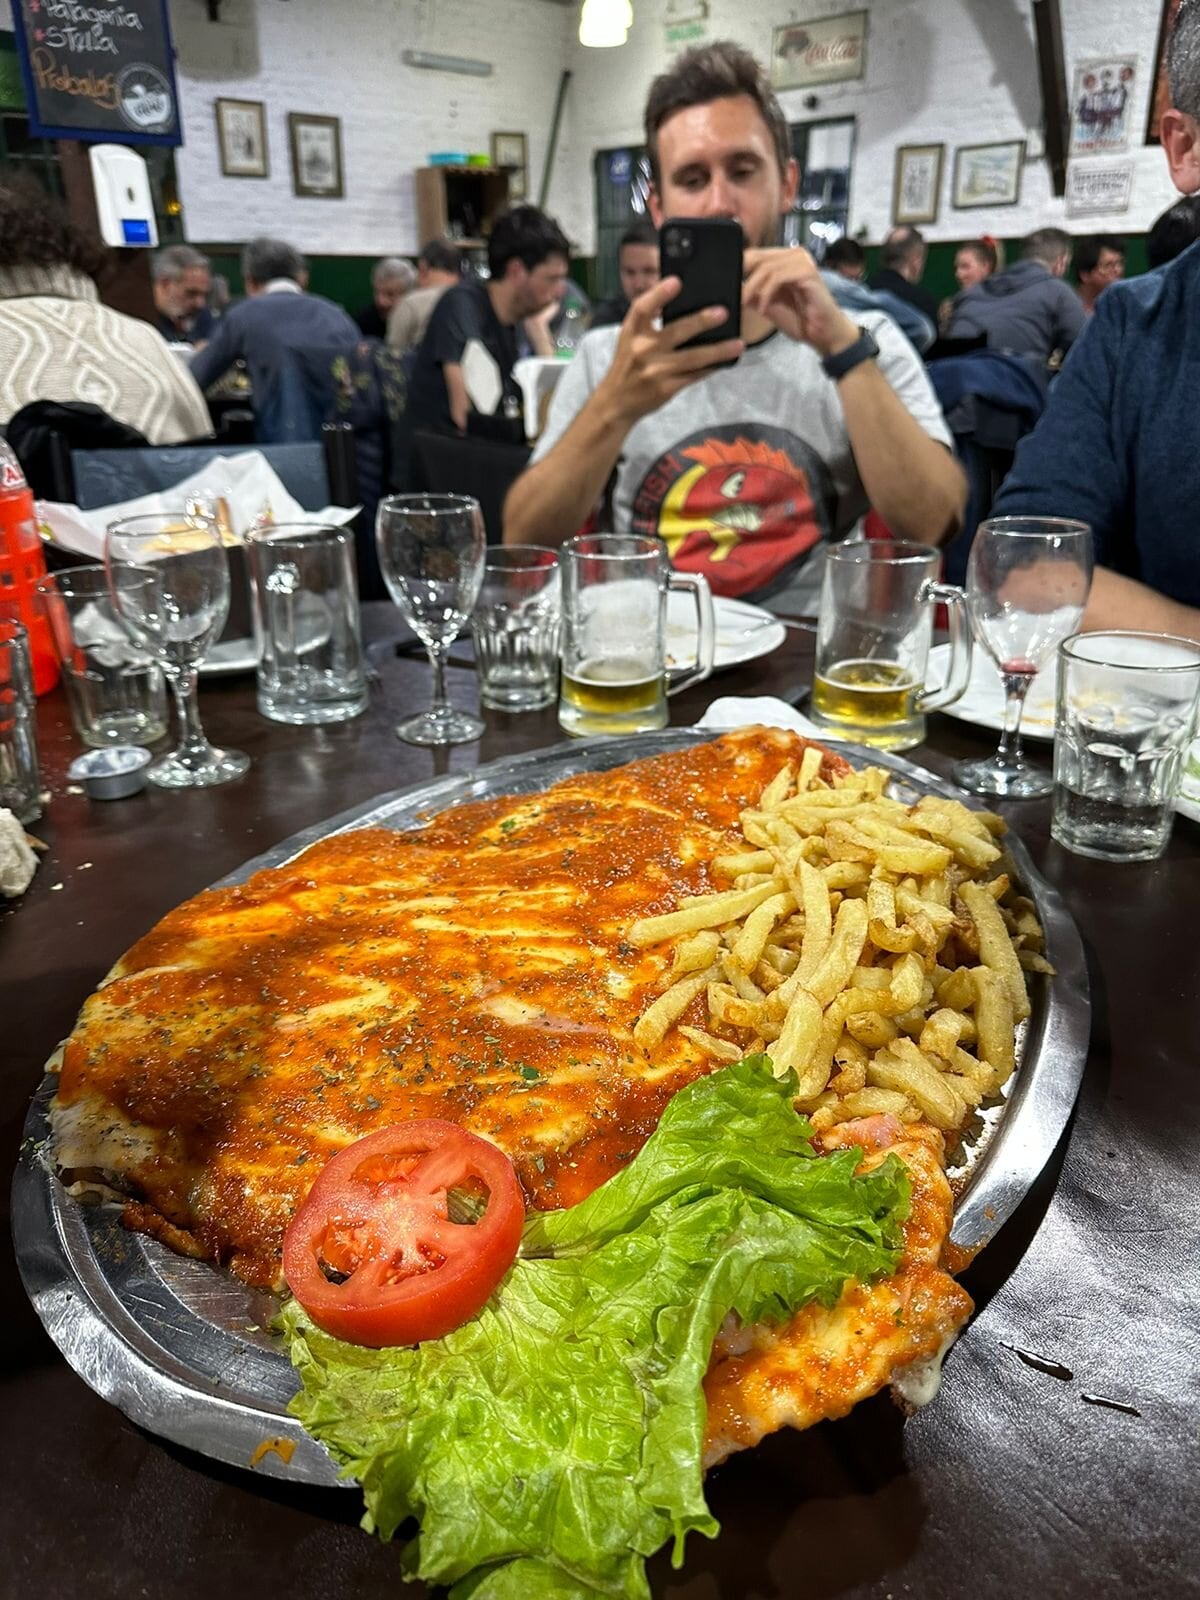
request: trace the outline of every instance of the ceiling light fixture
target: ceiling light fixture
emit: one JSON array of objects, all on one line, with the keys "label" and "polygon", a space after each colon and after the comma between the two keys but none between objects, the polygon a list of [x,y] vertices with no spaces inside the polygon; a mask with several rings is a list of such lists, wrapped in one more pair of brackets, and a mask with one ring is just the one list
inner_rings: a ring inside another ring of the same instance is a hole
[{"label": "ceiling light fixture", "polygon": [[613,48],[625,44],[633,19],[631,0],[584,0],[580,17],[579,40],[583,46],[595,48]]}]

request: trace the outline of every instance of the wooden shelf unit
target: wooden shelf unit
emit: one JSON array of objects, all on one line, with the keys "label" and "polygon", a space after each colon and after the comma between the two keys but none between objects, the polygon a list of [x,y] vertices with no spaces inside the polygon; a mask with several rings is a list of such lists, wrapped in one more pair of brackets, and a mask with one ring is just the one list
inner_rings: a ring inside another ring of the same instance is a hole
[{"label": "wooden shelf unit", "polygon": [[483,248],[495,217],[509,207],[509,172],[505,169],[478,166],[442,165],[417,169],[416,188],[419,246],[437,237],[446,237],[467,250]]}]

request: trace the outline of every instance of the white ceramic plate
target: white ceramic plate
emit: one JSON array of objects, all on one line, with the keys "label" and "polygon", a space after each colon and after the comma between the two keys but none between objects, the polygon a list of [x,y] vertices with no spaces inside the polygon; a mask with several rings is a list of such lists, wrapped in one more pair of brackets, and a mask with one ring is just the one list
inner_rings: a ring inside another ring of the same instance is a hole
[{"label": "white ceramic plate", "polygon": [[[786,630],[779,620],[761,608],[742,601],[713,596],[713,604],[716,633],[714,671],[754,660],[776,649],[785,640]],[[673,668],[686,668],[695,665],[696,624],[694,603],[686,593],[671,593],[668,597],[667,632],[667,664]]]},{"label": "white ceramic plate", "polygon": [[228,676],[254,671],[257,664],[258,652],[255,640],[251,637],[222,640],[210,649],[200,666],[199,673],[201,677]]},{"label": "white ceramic plate", "polygon": [[[985,651],[976,647],[973,653],[971,674],[967,689],[961,698],[944,709],[952,717],[999,732],[1003,730],[1005,699],[999,671]],[[1022,719],[1022,733],[1025,738],[1052,741],[1054,730],[1056,691],[1056,666],[1053,658],[1041,670],[1030,686]],[[944,682],[950,659],[950,645],[941,643],[930,650],[928,682],[933,685]]]}]

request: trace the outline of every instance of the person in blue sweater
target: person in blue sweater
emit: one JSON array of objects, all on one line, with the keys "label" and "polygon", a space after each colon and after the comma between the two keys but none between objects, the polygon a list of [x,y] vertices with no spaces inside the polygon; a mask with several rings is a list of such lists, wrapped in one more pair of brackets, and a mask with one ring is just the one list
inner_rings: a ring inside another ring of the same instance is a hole
[{"label": "person in blue sweater", "polygon": [[[1084,625],[1088,629],[1124,628],[1174,633],[1200,640],[1200,541],[1196,532],[1200,492],[1200,452],[1196,447],[1196,375],[1200,365],[1200,249],[1198,242],[1162,269],[1108,288],[1052,388],[1047,407],[1034,431],[1019,446],[1013,469],[992,506],[992,516],[1034,514],[1079,518],[1093,528],[1097,566]],[[1168,67],[1171,106],[1161,117],[1161,139],[1173,182],[1185,195],[1200,191],[1200,0],[1184,0],[1169,44]]]}]

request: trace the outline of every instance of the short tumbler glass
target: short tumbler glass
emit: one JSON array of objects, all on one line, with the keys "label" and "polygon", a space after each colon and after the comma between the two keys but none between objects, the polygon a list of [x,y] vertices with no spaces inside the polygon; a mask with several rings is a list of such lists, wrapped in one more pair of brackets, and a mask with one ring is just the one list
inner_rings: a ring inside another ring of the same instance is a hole
[{"label": "short tumbler glass", "polygon": [[1154,860],[1163,854],[1170,835],[1183,764],[1195,730],[1200,693],[1200,645],[1186,639],[1157,634],[1115,631],[1077,634],[1064,641],[1059,650],[1051,833],[1055,840],[1076,854],[1117,862]]},{"label": "short tumbler glass", "polygon": [[31,822],[41,814],[41,786],[35,730],[35,699],[28,636],[22,624],[0,618],[0,808],[10,810],[22,824]]},{"label": "short tumbler glass", "polygon": [[167,731],[167,704],[163,671],[154,658],[131,639],[113,603],[112,584],[125,591],[150,581],[131,573],[117,575],[111,584],[103,564],[64,569],[40,580],[36,592],[48,618],[76,733],[86,746],[148,745],[164,737]]},{"label": "short tumbler glass", "polygon": [[471,620],[479,674],[481,703],[489,707],[518,713],[550,706],[557,700],[561,630],[561,589],[558,558],[552,550],[533,545],[508,548],[494,546],[486,551],[483,581]]}]

